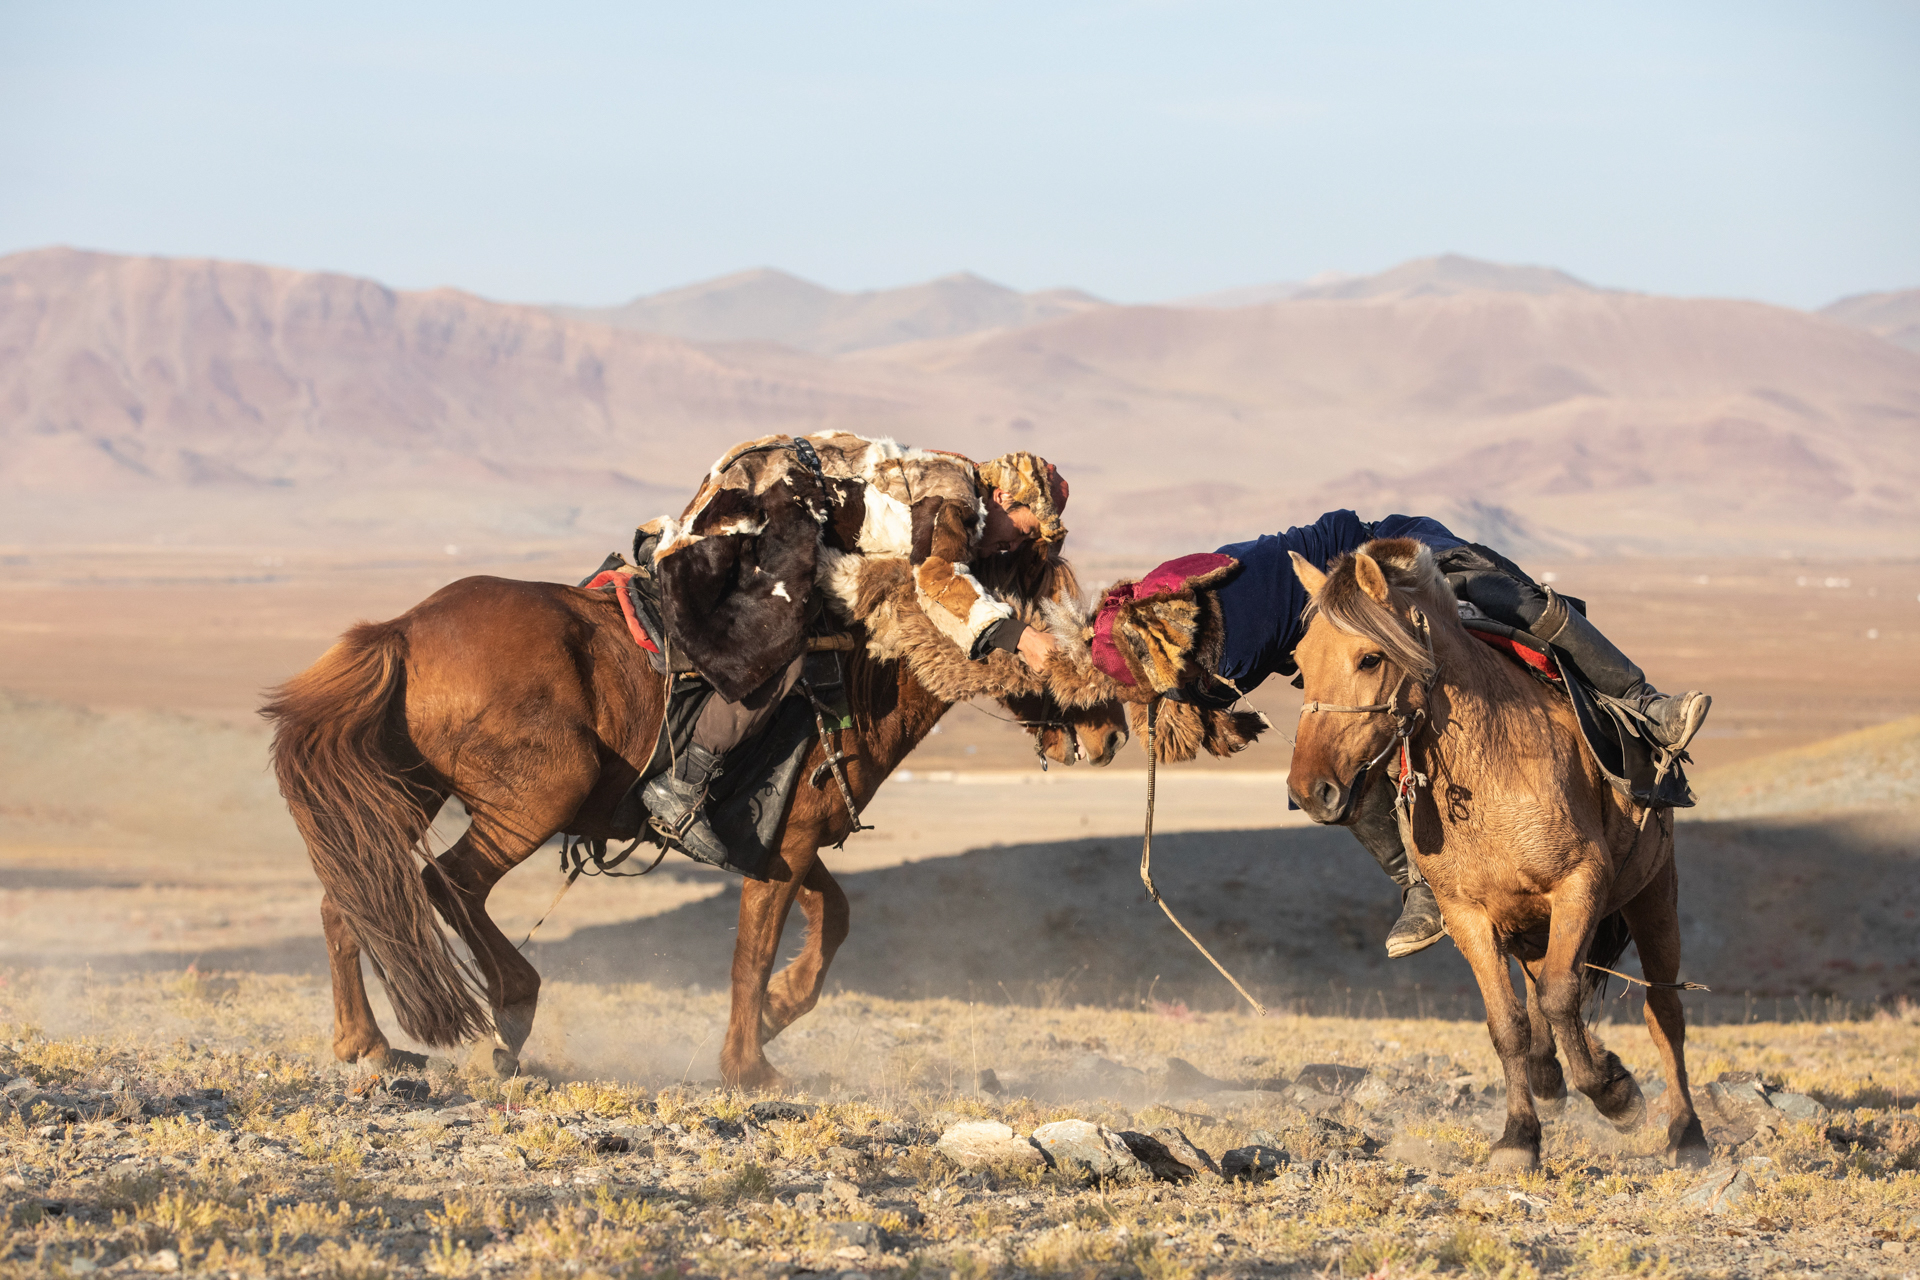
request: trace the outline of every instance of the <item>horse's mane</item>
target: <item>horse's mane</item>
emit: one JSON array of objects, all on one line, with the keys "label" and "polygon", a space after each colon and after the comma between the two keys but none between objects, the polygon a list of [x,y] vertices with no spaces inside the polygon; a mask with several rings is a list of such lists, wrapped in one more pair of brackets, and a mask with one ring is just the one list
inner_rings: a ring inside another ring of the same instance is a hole
[{"label": "horse's mane", "polygon": [[[1420,684],[1433,680],[1437,670],[1433,656],[1394,611],[1370,597],[1357,579],[1358,557],[1350,553],[1341,555],[1329,568],[1325,583],[1302,614],[1303,627],[1321,614],[1339,631],[1377,643],[1391,662]],[[1448,594],[1429,547],[1412,539],[1381,539],[1369,542],[1358,550],[1379,565],[1392,592],[1411,598],[1437,591]]]}]

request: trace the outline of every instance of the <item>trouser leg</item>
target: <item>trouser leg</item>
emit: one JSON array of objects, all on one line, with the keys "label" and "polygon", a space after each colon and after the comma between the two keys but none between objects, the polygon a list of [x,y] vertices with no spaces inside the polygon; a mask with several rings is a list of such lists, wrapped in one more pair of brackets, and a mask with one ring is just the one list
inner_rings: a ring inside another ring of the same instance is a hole
[{"label": "trouser leg", "polygon": [[1698,691],[1664,696],[1647,681],[1642,669],[1564,597],[1534,582],[1511,561],[1488,548],[1472,545],[1442,553],[1449,584],[1490,618],[1526,631],[1560,650],[1586,683],[1602,694],[1634,704],[1647,719],[1656,740],[1675,750],[1683,749],[1699,729],[1711,705],[1711,697]]},{"label": "trouser leg", "polygon": [[642,790],[642,798],[655,822],[685,853],[712,865],[725,866],[730,851],[712,827],[705,809],[708,792],[723,772],[726,753],[768,728],[782,701],[802,676],[804,653],[740,701],[730,701],[715,692],[697,714],[689,747],[676,758],[673,768],[653,778]]},{"label": "trouser leg", "polygon": [[1386,949],[1394,959],[1426,948],[1444,935],[1444,923],[1431,890],[1416,874],[1402,840],[1393,804],[1394,787],[1390,778],[1382,776],[1373,780],[1358,802],[1350,830],[1402,891],[1402,913],[1387,937]]}]

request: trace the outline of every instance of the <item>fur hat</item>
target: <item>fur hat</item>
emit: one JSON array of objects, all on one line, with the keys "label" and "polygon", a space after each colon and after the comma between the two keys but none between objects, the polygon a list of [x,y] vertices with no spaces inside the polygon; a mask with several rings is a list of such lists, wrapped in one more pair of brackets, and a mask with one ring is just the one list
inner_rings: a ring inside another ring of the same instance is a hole
[{"label": "fur hat", "polygon": [[988,494],[997,489],[1007,492],[1010,505],[1022,505],[1033,511],[1041,522],[1035,541],[1058,548],[1068,533],[1061,517],[1070,488],[1054,466],[1039,455],[1027,452],[1013,452],[978,464],[977,471],[982,487]]},{"label": "fur hat", "polygon": [[1199,592],[1224,584],[1240,567],[1238,559],[1215,553],[1196,553],[1163,563],[1139,581],[1122,581],[1107,589],[1098,607],[1092,645],[1094,664],[1124,685],[1143,685],[1156,694],[1164,694],[1183,683],[1189,661],[1195,658],[1203,622]]}]

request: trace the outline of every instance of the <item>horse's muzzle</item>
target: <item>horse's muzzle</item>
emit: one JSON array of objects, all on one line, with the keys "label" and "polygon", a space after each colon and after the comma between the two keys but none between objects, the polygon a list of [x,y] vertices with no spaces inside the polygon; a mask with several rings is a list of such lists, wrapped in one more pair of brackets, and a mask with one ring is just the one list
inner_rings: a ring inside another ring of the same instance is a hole
[{"label": "horse's muzzle", "polygon": [[1289,778],[1289,792],[1296,804],[1316,823],[1328,825],[1343,825],[1352,820],[1356,798],[1365,790],[1370,766],[1362,765],[1349,784],[1342,784],[1329,776],[1313,782],[1303,791],[1296,789]]}]

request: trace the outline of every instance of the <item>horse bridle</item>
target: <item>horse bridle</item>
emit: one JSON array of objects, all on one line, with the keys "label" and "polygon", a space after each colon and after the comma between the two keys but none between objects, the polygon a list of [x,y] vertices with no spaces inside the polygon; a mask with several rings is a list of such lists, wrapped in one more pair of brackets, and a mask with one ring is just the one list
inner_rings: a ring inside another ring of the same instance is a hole
[{"label": "horse bridle", "polygon": [[[1384,702],[1361,705],[1338,705],[1309,700],[1302,705],[1301,716],[1317,713],[1390,714],[1394,717],[1394,733],[1384,748],[1356,771],[1349,786],[1343,810],[1335,818],[1336,823],[1346,820],[1365,785],[1369,772],[1397,748],[1400,753],[1401,770],[1396,785],[1395,806],[1410,812],[1415,793],[1428,782],[1426,775],[1411,771],[1409,742],[1427,719],[1425,706],[1413,707],[1404,713],[1395,707],[1400,695],[1414,682],[1410,672],[1403,671],[1399,682]],[[1431,673],[1419,686],[1428,693],[1438,680],[1439,672],[1428,619],[1416,606],[1412,611],[1412,623],[1427,652]]]}]

